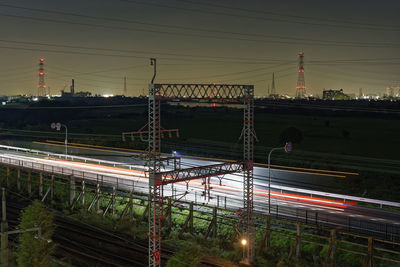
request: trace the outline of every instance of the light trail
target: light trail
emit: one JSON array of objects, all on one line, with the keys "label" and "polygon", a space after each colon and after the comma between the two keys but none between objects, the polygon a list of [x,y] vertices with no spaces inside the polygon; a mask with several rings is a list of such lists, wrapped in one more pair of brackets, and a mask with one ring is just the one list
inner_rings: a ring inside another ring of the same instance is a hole
[{"label": "light trail", "polygon": [[[60,164],[64,166],[72,166],[90,170],[99,171],[108,173],[113,174],[119,174],[132,176],[139,177],[143,177],[147,178],[148,176],[145,171],[132,170],[122,169],[122,168],[98,165],[88,163],[74,162],[64,160],[60,159],[51,158],[43,160],[37,159],[39,161],[53,160]],[[329,206],[337,207],[341,208],[345,208],[349,205],[357,205],[357,202],[346,202],[337,200],[333,200],[322,198],[304,196],[296,194],[292,194],[273,191],[271,193],[271,198],[290,200]],[[215,183],[212,183],[213,187],[218,187],[221,191],[234,191],[238,193],[243,193],[243,191],[234,186],[228,187],[219,185]],[[254,189],[255,194],[261,196],[268,197],[268,191],[260,189]],[[201,183],[201,181],[197,180],[192,180],[191,183]],[[227,192],[220,192],[225,193]]]},{"label": "light trail", "polygon": [[99,165],[90,163],[74,162],[61,159],[53,158],[48,158],[48,160],[56,161],[57,163],[61,163],[61,165],[68,166],[84,167],[90,170],[96,171],[100,171],[112,174],[132,175],[135,176],[143,177],[147,177],[147,172],[133,169],[128,169],[109,166]]},{"label": "light trail", "polygon": [[[148,176],[146,171],[133,170],[125,169],[117,167],[107,166],[89,163],[71,161],[49,157],[41,158],[18,155],[11,155],[17,159],[25,160],[52,165],[59,167],[67,167],[85,171],[104,174],[105,173],[115,175],[120,178],[138,181],[137,178],[146,178],[146,182],[148,183]],[[289,201],[293,201],[309,203],[326,206],[345,208],[349,205],[355,205],[358,203],[352,202],[348,202],[346,203],[336,200],[304,196],[296,194],[282,193],[271,191],[271,198],[282,199]],[[232,185],[230,187],[222,186],[212,182],[212,186],[219,189],[221,193],[228,195],[232,191],[238,194],[242,194],[244,190]],[[268,195],[267,190],[258,189],[254,189],[255,195],[267,197]],[[192,180],[191,183],[199,184],[202,182],[198,180]],[[178,183],[182,186],[186,186],[186,184]]]},{"label": "light trail", "polygon": [[[279,206],[279,216],[288,216],[288,218],[295,218],[306,215],[297,214],[298,207],[303,213],[305,211],[339,215],[328,220],[334,219],[344,225],[351,214],[364,220],[383,219],[384,223],[394,223],[399,221],[400,216],[381,209],[358,207],[358,199],[365,202],[392,206],[400,203],[361,198],[324,192],[277,185],[270,185],[274,189],[271,193],[271,200],[275,208],[270,211],[278,213]],[[115,181],[118,189],[133,189],[144,194],[148,194],[148,179],[146,175],[146,169],[142,166],[142,171],[126,169],[129,164],[110,166],[97,164],[97,159],[88,158],[90,163],[71,161],[58,158],[45,157],[48,152],[44,152],[42,157],[30,154],[5,150],[0,150],[0,157],[19,159],[29,162],[44,163],[62,168],[69,169],[64,175],[78,175],[77,178],[82,178],[78,173],[84,171],[87,175],[83,178],[96,182],[96,177],[105,175],[104,184],[113,186]],[[242,180],[241,175],[230,174],[223,177],[224,185],[219,185],[219,178],[211,178],[212,185],[211,198],[203,194],[204,188],[201,180],[192,180],[188,190],[185,182],[164,186],[164,196],[178,196],[186,201],[205,204],[218,207],[225,207],[232,210],[242,209],[243,205],[243,190],[241,186]],[[268,213],[267,186],[262,183],[255,183],[254,194],[254,206],[255,212],[263,214]],[[211,162],[186,158],[186,162],[207,164]],[[47,165],[43,171],[51,169]],[[357,199],[349,203],[348,199]],[[113,177],[120,179],[118,185],[118,180],[112,179]],[[55,173],[62,174],[58,169]],[[70,170],[80,170],[74,173]],[[283,170],[278,170],[280,176]],[[320,194],[327,195],[327,199]],[[27,167],[32,166],[28,163]]]},{"label": "light trail", "polygon": [[[328,170],[324,170],[307,168],[292,167],[288,166],[276,165],[270,165],[273,167],[288,171],[287,169],[291,169],[295,171],[294,172],[327,176],[342,178],[346,177],[343,175],[359,175],[359,173]],[[143,150],[128,149],[126,148],[118,148],[105,146],[95,145],[82,144],[78,143],[69,143],[70,147],[90,149],[91,150],[105,151],[110,152],[110,151],[123,154],[127,154],[132,155],[128,152],[133,152],[143,154],[147,152]],[[189,156],[181,155],[182,158],[195,159],[212,161],[231,162],[235,162],[234,160],[215,158],[196,156]],[[48,140],[45,142],[33,142],[33,143],[49,145],[60,146],[64,146],[63,142]],[[261,163],[255,163],[254,166],[267,166],[267,164]],[[166,155],[171,156],[171,154],[167,153],[159,153],[162,155]],[[301,170],[304,172],[296,171],[296,170]],[[326,173],[332,174],[330,175]]]}]

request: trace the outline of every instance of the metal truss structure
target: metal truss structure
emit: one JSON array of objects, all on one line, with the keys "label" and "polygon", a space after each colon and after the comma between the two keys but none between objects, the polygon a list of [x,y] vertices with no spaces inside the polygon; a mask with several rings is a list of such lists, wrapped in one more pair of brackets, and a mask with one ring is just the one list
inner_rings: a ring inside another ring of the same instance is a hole
[{"label": "metal truss structure", "polygon": [[[250,264],[253,260],[254,248],[253,190],[253,160],[255,132],[254,127],[254,86],[250,85],[208,84],[155,84],[154,80],[157,74],[155,57],[149,60],[154,69],[154,74],[149,86],[148,131],[144,130],[145,126],[137,132],[123,133],[123,139],[126,134],[148,134],[148,157],[149,181],[149,266],[161,266],[161,223],[163,219],[163,185],[181,182],[188,182],[195,179],[203,179],[206,190],[210,188],[210,178],[215,177],[219,178],[224,175],[243,171],[243,210],[242,214],[243,236],[248,241],[246,259]],[[161,100],[193,100],[200,99],[214,101],[236,102],[243,101],[244,107],[243,128],[242,132],[243,142],[243,161],[239,162],[218,164],[185,169],[177,168],[176,158],[174,161],[174,170],[161,172],[164,160],[161,156],[161,140],[163,132],[168,131],[161,127]]]},{"label": "metal truss structure", "polygon": [[298,78],[296,88],[296,98],[304,98],[306,94],[306,89],[304,75],[304,52],[300,52],[299,55],[299,59]]},{"label": "metal truss structure", "polygon": [[248,97],[248,86],[244,85],[211,84],[155,84],[155,94],[161,97],[165,100],[195,100],[199,99],[212,100],[228,100],[237,101],[242,100]]},{"label": "metal truss structure", "polygon": [[[122,135],[122,140],[125,141],[126,141],[126,136],[130,136],[132,141],[136,140],[134,139],[135,135],[139,135],[141,140],[141,141],[146,142],[145,138],[142,136],[146,134],[147,136],[149,133],[149,131],[144,129],[148,128],[148,123],[145,125],[137,131],[127,132],[123,132]],[[179,137],[179,129],[165,129],[161,126],[160,125],[161,133],[161,138],[163,138],[164,133],[168,133],[170,138],[171,136],[172,138],[172,133],[176,133],[176,136]]]},{"label": "metal truss structure", "polygon": [[[149,85],[148,120],[148,147],[149,157],[148,156],[149,175],[149,266],[161,266],[161,224],[163,217],[163,205],[162,186],[168,184],[196,179],[210,180],[211,177],[221,177],[221,175],[239,172],[243,172],[244,176],[244,208],[242,213],[243,231],[243,237],[248,240],[247,252],[246,256],[248,262],[253,262],[254,246],[253,194],[253,150],[255,133],[254,130],[254,87],[250,85],[205,84],[156,84],[152,83]],[[164,100],[177,100],[191,100],[195,99],[214,100],[219,100],[237,102],[241,101],[244,105],[243,132],[243,161],[239,162],[218,164],[215,165],[161,172],[161,167],[162,161],[160,154],[162,131],[160,120],[161,117],[160,102]],[[152,58],[152,62],[154,66],[156,61]]]},{"label": "metal truss structure", "polygon": [[38,97],[44,97],[46,94],[46,87],[45,80],[44,63],[45,59],[44,58],[40,58],[39,63],[39,73],[38,92]]},{"label": "metal truss structure", "polygon": [[243,171],[244,167],[245,166],[243,162],[238,162],[236,163],[226,163],[204,166],[200,167],[196,167],[184,169],[178,169],[173,171],[169,171],[163,172],[156,174],[156,178],[155,185],[164,185],[172,183],[188,181],[196,179],[201,179],[216,176],[235,173]]}]

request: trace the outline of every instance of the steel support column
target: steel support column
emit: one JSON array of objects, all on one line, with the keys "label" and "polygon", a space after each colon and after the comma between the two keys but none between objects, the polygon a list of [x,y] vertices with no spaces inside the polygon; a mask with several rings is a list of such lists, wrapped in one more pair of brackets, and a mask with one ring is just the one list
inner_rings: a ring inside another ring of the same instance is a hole
[{"label": "steel support column", "polygon": [[97,182],[96,187],[96,193],[97,197],[96,210],[97,214],[99,214],[100,208],[100,186]]},{"label": "steel support column", "polygon": [[160,168],[160,145],[161,137],[160,132],[161,128],[160,115],[160,99],[158,87],[153,84],[149,84],[149,91],[148,120],[149,143],[148,145],[149,159],[149,214],[148,218],[149,224],[149,266],[161,266],[161,230],[162,208],[161,185],[159,176]]},{"label": "steel support column", "polygon": [[253,207],[253,161],[254,139],[254,89],[252,86],[248,86],[245,88],[247,92],[246,94],[247,96],[244,100],[245,107],[244,110],[244,117],[243,140],[243,159],[246,165],[244,172],[244,178],[243,183],[244,187],[243,194],[244,192],[243,224],[243,236],[247,238],[248,244],[246,247],[247,252],[245,256],[248,263],[252,263],[254,258],[254,230]]},{"label": "steel support column", "polygon": [[55,181],[55,177],[53,174],[51,177],[50,191],[51,197],[51,201],[53,201],[54,197]]},{"label": "steel support column", "polygon": [[114,217],[116,214],[116,188],[114,185],[112,188],[112,216]]},{"label": "steel support column", "polygon": [[17,188],[18,192],[21,192],[21,171],[18,167],[17,172]]},{"label": "steel support column", "polygon": [[81,183],[82,185],[81,189],[82,191],[82,206],[85,211],[86,209],[86,204],[85,191],[86,187],[85,182],[83,179]]},{"label": "steel support column", "polygon": [[6,184],[8,189],[10,186],[10,169],[11,168],[7,167],[7,179]]},{"label": "steel support column", "polygon": [[69,201],[70,205],[72,205],[74,201],[76,192],[75,177],[73,176],[70,177],[69,194]]},{"label": "steel support column", "polygon": [[39,197],[42,198],[43,196],[43,174],[44,173],[40,172],[39,177]]},{"label": "steel support column", "polygon": [[27,184],[27,186],[28,196],[31,197],[32,191],[31,176],[31,171],[28,171]]}]

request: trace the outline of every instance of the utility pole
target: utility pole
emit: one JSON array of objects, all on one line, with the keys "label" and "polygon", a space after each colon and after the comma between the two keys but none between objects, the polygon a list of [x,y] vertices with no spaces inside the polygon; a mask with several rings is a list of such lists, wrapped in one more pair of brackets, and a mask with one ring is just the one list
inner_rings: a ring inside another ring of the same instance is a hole
[{"label": "utility pole", "polygon": [[47,239],[42,236],[41,233],[41,227],[35,227],[27,229],[20,229],[9,231],[8,230],[8,226],[6,214],[6,194],[4,186],[2,189],[2,211],[1,232],[1,262],[0,262],[2,267],[5,266],[9,266],[8,263],[8,253],[9,255],[8,246],[8,235],[15,234],[19,234],[27,232],[38,232],[38,234],[34,236],[36,237],[35,238],[51,243],[52,241],[51,239]]},{"label": "utility pole", "polygon": [[2,191],[2,212],[1,231],[1,266],[8,266],[8,226],[6,214],[6,198],[5,189],[3,186]]}]

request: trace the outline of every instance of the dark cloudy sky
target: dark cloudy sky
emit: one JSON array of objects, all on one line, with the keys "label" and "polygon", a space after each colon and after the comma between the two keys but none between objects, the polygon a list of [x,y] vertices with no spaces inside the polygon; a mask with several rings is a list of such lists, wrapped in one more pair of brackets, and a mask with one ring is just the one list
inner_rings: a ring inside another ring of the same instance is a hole
[{"label": "dark cloudy sky", "polygon": [[356,93],[361,86],[365,92],[384,93],[386,86],[400,83],[400,21],[399,17],[400,1],[392,0],[372,1],[368,0],[306,1],[283,0],[279,1],[205,0],[78,0],[60,1],[0,0],[0,62],[0,96],[21,93],[36,94],[38,79],[37,65],[40,57],[45,57],[46,83],[52,94],[69,87],[71,78],[75,78],[76,89],[98,93],[122,94],[123,77],[127,76],[129,95],[139,95],[151,80],[152,72],[148,57],[158,57],[158,74],[155,82],[192,83],[232,83],[255,84],[257,96],[265,94],[273,72],[275,72],[277,92],[294,95],[297,76],[297,53],[303,49],[305,56],[305,75],[307,92],[320,95],[323,88],[341,88],[350,93]]}]

